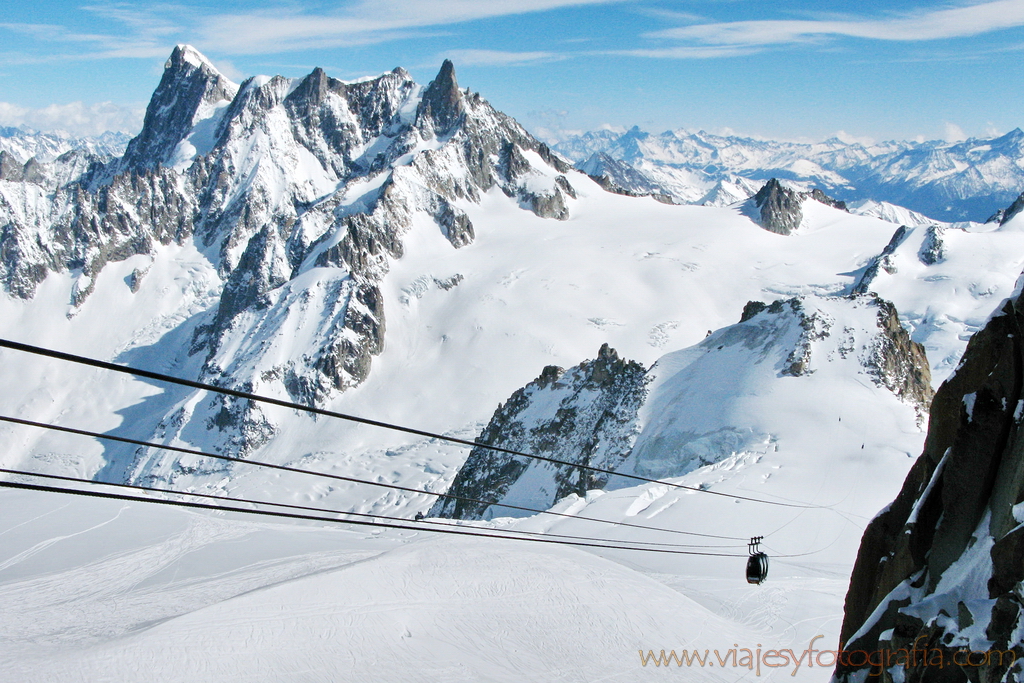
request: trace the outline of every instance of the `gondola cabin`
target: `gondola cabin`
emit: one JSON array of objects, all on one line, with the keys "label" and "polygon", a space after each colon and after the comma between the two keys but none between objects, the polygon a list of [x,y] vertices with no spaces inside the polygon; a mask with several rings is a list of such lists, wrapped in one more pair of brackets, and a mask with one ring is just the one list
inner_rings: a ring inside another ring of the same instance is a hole
[{"label": "gondola cabin", "polygon": [[758,546],[763,537],[753,537],[748,545],[749,555],[746,570],[746,578],[748,583],[758,585],[764,582],[767,576],[768,570],[768,558],[767,554],[759,550]]}]

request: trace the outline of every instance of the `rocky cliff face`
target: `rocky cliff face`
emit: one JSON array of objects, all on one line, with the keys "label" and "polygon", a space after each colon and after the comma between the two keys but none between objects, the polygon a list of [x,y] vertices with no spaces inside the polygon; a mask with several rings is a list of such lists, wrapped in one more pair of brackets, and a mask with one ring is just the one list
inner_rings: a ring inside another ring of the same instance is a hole
[{"label": "rocky cliff face", "polygon": [[807,199],[812,199],[820,203],[846,211],[845,203],[831,198],[819,189],[815,189],[809,192],[801,192],[785,186],[778,179],[772,178],[750,199],[757,210],[758,223],[768,231],[783,235],[789,235],[800,226],[803,219],[802,203]]},{"label": "rocky cliff face", "polygon": [[[479,442],[527,453],[604,469],[615,469],[629,453],[638,432],[637,412],[646,394],[646,369],[636,362],[620,359],[615,351],[604,344],[596,358],[566,370],[553,366],[546,367],[538,378],[513,394],[494,414],[479,438]],[[545,509],[570,493],[584,495],[587,490],[604,487],[608,477],[584,469],[541,462],[475,447],[449,489],[449,494],[483,500],[501,500],[514,504]],[[441,497],[430,510],[429,516],[475,519],[496,514],[518,514],[500,507]]]},{"label": "rocky cliff face", "polygon": [[835,681],[929,681],[1019,681],[1024,661],[1024,625],[1021,590],[1024,579],[1024,445],[1020,425],[1024,394],[1024,300],[1018,295],[1001,306],[989,323],[970,340],[956,373],[935,393],[925,447],[895,501],[872,521],[865,532],[847,596],[841,639],[848,651],[892,652],[892,659],[881,665],[864,662],[859,654],[837,667]]},{"label": "rocky cliff face", "polygon": [[[236,86],[191,46],[176,47],[147,110],[144,128],[117,160],[65,155],[51,162],[24,161],[0,150],[0,281],[10,294],[28,299],[50,272],[69,272],[76,280],[67,315],[72,316],[92,292],[96,277],[107,263],[153,252],[158,245],[193,243],[214,264],[222,282],[218,303],[191,322],[189,354],[202,359],[199,378],[253,391],[284,392],[298,402],[316,402],[363,381],[384,343],[385,315],[380,284],[392,260],[403,255],[403,237],[417,212],[429,216],[456,249],[474,241],[475,227],[457,202],[476,202],[495,185],[523,208],[543,217],[567,219],[576,193],[566,176],[569,166],[515,122],[457,84],[453,65],[447,60],[432,83],[422,88],[402,68],[356,83],[337,81],[318,68],[304,78],[254,77]],[[210,400],[168,416],[166,438],[193,423],[224,431],[224,440],[244,453],[259,445],[274,428],[255,408]],[[282,341],[300,329],[312,346],[285,348]],[[133,292],[146,275],[141,271],[133,277]]]}]

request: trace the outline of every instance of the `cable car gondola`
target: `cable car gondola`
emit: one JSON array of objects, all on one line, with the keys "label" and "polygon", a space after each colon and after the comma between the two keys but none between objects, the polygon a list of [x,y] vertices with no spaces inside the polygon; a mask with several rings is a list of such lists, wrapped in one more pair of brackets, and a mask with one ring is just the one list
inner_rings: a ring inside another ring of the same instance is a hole
[{"label": "cable car gondola", "polygon": [[758,585],[764,582],[767,576],[768,568],[768,557],[766,553],[760,551],[758,547],[763,538],[760,536],[756,537],[752,537],[748,545],[749,556],[746,571],[746,578],[748,583]]}]

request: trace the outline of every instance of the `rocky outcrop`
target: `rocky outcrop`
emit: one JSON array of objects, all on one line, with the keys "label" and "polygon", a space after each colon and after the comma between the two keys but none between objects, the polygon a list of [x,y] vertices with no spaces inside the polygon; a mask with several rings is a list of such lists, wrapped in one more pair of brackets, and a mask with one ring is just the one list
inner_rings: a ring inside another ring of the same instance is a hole
[{"label": "rocky outcrop", "polygon": [[890,274],[895,274],[897,270],[893,255],[898,247],[905,241],[911,230],[907,225],[901,225],[894,233],[889,242],[880,254],[872,258],[864,272],[852,288],[852,294],[866,294],[869,290],[872,283],[877,276],[880,269]]},{"label": "rocky outcrop", "polygon": [[803,219],[802,203],[807,199],[812,199],[826,205],[845,211],[846,207],[845,203],[831,198],[819,189],[815,189],[809,192],[802,192],[785,186],[777,178],[772,178],[752,197],[753,206],[758,210],[758,223],[768,231],[783,235],[789,235],[799,227]]},{"label": "rocky outcrop", "polygon": [[[637,362],[621,359],[606,343],[599,351],[598,357],[567,370],[552,366],[545,367],[537,379],[517,391],[497,409],[477,442],[569,462],[612,470],[629,454],[637,433],[637,412],[646,394],[647,377],[645,368]],[[579,467],[551,464],[477,447],[472,452],[447,492],[451,495],[488,501],[502,501],[545,509],[570,493],[585,494],[587,490],[604,487],[608,477]],[[464,519],[479,519],[487,514],[490,505],[441,496],[428,515]],[[521,479],[528,480],[528,489],[511,496],[513,488]]]},{"label": "rocky outcrop", "polygon": [[931,384],[931,373],[925,349],[920,343],[914,342],[900,322],[898,314],[892,303],[873,296],[874,305],[878,308],[877,319],[881,333],[877,335],[867,351],[863,364],[876,383],[884,386],[906,402],[916,406],[922,414],[930,407],[934,394]]},{"label": "rocky outcrop", "polygon": [[760,224],[768,231],[783,235],[788,235],[798,228],[803,217],[799,193],[784,186],[775,178],[769,180],[753,198],[754,205],[759,210]]},{"label": "rocky outcrop", "polygon": [[946,258],[945,247],[942,237],[944,229],[936,225],[932,225],[926,228],[926,232],[921,246],[919,250],[918,257],[921,262],[926,265],[933,265],[942,261]]},{"label": "rocky outcrop", "polygon": [[[912,469],[895,501],[870,523],[864,535],[847,594],[841,640],[847,651],[892,652],[896,659],[883,666],[868,665],[859,654],[839,664],[836,681],[898,681],[1017,681],[1020,667],[1012,661],[1024,658],[1021,583],[1024,579],[1024,536],[1019,503],[1024,502],[1024,436],[1019,429],[1024,396],[1024,303],[1019,296],[1004,303],[987,325],[970,340],[956,373],[939,388],[933,400],[924,451]],[[921,649],[928,648],[930,661],[946,663],[942,668],[923,660]],[[968,665],[964,652],[980,651]],[[915,646],[919,651],[911,662],[906,655]]]},{"label": "rocky outcrop", "polygon": [[[866,344],[858,352],[850,342],[844,342],[837,348],[841,355],[858,354],[861,365],[877,385],[884,387],[905,402],[916,407],[922,414],[927,411],[933,397],[930,368],[924,347],[913,340],[900,322],[898,313],[892,303],[873,295],[853,294],[849,300],[876,310],[876,328]],[[757,300],[746,303],[739,323],[750,321],[763,312],[777,316],[785,312],[798,315],[800,334],[780,371],[781,375],[797,377],[813,372],[811,365],[813,344],[834,335],[850,337],[850,329],[835,330],[836,321],[822,310],[806,310],[803,300],[796,298],[766,304]]]}]

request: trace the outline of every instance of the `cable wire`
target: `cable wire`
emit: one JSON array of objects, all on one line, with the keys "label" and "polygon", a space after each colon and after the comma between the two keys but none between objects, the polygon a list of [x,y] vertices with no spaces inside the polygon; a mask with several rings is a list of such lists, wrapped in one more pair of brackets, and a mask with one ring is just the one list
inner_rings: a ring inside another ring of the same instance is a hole
[{"label": "cable wire", "polygon": [[210,458],[259,467],[390,489],[413,493],[444,497],[487,505],[494,505],[522,511],[579,520],[584,520],[646,530],[725,540],[745,541],[745,538],[716,535],[613,521],[579,515],[574,515],[461,496],[437,493],[415,488],[316,471],[217,454],[176,446],[155,443],[68,427],[44,423],[0,415],[0,421],[89,437]]},{"label": "cable wire", "polygon": [[[379,514],[365,513],[266,501],[259,501],[212,494],[127,484],[119,484],[67,476],[0,468],[0,473],[44,478],[96,486],[105,486],[160,493],[204,498],[231,502],[273,506],[312,512],[321,512],[408,523],[459,528],[464,528],[460,524],[432,519],[420,519],[416,520]],[[664,543],[623,539],[612,539],[512,529],[504,529],[489,527],[469,527],[483,529],[503,534],[527,535],[590,541],[623,543],[680,548],[727,548],[740,546],[712,546]]]},{"label": "cable wire", "polygon": [[[352,520],[343,520],[332,517],[262,510],[181,500],[172,500],[100,491],[94,491],[9,481],[0,481],[0,487],[84,496],[136,502],[159,504],[224,512],[233,512],[281,518],[326,522],[330,523],[448,534],[502,539],[618,550],[626,550],[669,554],[723,557],[745,557],[744,555],[667,549],[663,548],[643,548],[596,543],[591,543],[522,536],[509,536],[498,533],[476,532],[437,528],[428,528],[406,524]],[[25,473],[29,476],[53,477],[54,476]],[[91,482],[96,485],[113,486],[119,485]],[[194,495],[183,493],[179,495]]]},{"label": "cable wire", "polygon": [[735,499],[783,507],[800,508],[829,509],[828,506],[779,502],[709,490],[645,477],[639,475],[620,473],[608,469],[564,461],[544,456],[529,454],[506,448],[371,419],[338,412],[195,381],[183,379],[160,373],[129,367],[4,339],[0,339],[0,346],[15,350],[112,371],[222,394],[248,400],[292,409],[410,434],[477,448],[482,448],[511,455],[633,480]]}]

